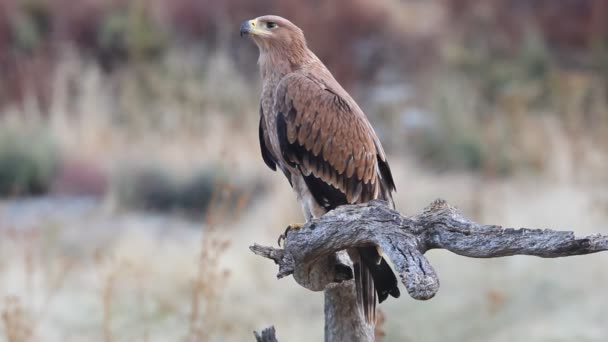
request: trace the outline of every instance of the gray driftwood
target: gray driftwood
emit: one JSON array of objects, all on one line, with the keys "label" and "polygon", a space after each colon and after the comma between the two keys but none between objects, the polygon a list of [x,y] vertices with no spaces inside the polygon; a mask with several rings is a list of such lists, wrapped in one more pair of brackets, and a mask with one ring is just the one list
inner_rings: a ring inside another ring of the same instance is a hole
[{"label": "gray driftwood", "polygon": [[364,323],[362,312],[357,309],[353,283],[348,259],[336,253],[350,247],[375,245],[381,248],[391,261],[409,295],[414,299],[425,300],[432,298],[439,290],[439,278],[423,253],[432,249],[445,249],[460,255],[477,258],[487,258],[517,255],[529,255],[550,258],[587,254],[608,250],[608,236],[596,234],[577,238],[573,232],[522,228],[516,229],[475,223],[462,215],[459,211],[442,200],[436,200],[420,214],[412,217],[405,217],[387,207],[383,201],[373,201],[365,204],[342,206],[317,219],[313,219],[300,229],[291,231],[287,235],[283,249],[263,246],[255,244],[249,248],[256,254],[274,260],[279,266],[278,279],[290,275],[302,286],[313,291],[325,291],[325,341],[374,341],[374,327]]}]

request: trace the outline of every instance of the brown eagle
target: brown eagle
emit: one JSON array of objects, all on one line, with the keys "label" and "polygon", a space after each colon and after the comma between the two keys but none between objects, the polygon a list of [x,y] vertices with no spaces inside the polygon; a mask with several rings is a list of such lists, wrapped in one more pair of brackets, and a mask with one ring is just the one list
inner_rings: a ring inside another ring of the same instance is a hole
[{"label": "brown eagle", "polygon": [[[335,79],[327,68],[308,47],[302,30],[288,20],[278,16],[268,15],[243,22],[240,28],[241,35],[249,35],[261,51],[258,62],[263,82],[260,104],[259,136],[262,156],[268,167],[275,171],[277,167],[284,173],[297,196],[307,221],[320,216],[340,205],[362,203],[377,199],[385,200],[394,208],[391,192],[396,189],[386,157],[380,142],[364,113],[357,104]],[[375,247],[361,247],[348,251],[354,263],[355,279],[359,303],[367,320],[375,323],[376,292],[380,303],[389,296],[398,297],[400,293],[394,273]]]}]

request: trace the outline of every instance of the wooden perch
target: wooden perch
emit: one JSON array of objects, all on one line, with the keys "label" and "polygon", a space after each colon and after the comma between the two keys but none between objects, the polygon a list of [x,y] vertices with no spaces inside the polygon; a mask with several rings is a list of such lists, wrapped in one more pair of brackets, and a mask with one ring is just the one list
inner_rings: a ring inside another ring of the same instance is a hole
[{"label": "wooden perch", "polygon": [[[523,228],[517,229],[478,224],[464,217],[459,211],[442,200],[436,200],[420,214],[413,217],[404,217],[381,201],[374,201],[364,204],[343,206],[307,223],[300,229],[288,232],[283,249],[262,246],[255,244],[249,248],[256,254],[274,260],[279,266],[278,278],[292,274],[297,283],[310,290],[320,291],[334,288],[339,283],[352,278],[352,273],[348,267],[348,261],[337,260],[336,253],[350,247],[375,245],[380,247],[391,261],[411,297],[420,300],[431,299],[439,290],[439,278],[423,253],[432,249],[445,249],[460,255],[477,258],[487,258],[517,255],[529,255],[551,258],[594,253],[608,250],[608,236],[596,234],[577,238],[572,232]],[[372,341],[373,337],[359,337],[353,336],[351,340]],[[344,305],[337,302],[328,304],[328,295],[326,291],[326,314],[330,305]],[[328,317],[326,317],[326,341],[332,341],[328,337]],[[373,327],[368,327],[367,336],[372,336]],[[353,317],[358,321],[362,317]]]}]

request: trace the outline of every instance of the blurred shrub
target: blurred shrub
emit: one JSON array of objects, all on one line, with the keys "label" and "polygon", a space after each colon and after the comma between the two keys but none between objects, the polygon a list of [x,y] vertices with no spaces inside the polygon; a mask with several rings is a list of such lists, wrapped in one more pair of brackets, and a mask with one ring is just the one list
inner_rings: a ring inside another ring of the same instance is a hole
[{"label": "blurred shrub", "polygon": [[6,129],[0,129],[0,196],[31,195],[43,194],[49,190],[55,175],[59,161],[59,153],[52,140],[43,132],[14,133]]},{"label": "blurred shrub", "polygon": [[530,29],[522,42],[512,48],[508,56],[503,54],[497,54],[486,47],[481,47],[473,49],[458,45],[452,45],[444,51],[443,60],[448,68],[455,69],[462,73],[460,77],[469,81],[469,85],[481,91],[481,101],[490,106],[501,100],[504,96],[511,96],[513,92],[524,93],[538,105],[546,106],[549,92],[549,81],[552,75],[559,67],[553,56],[536,30]]},{"label": "blurred shrub", "polygon": [[426,104],[427,110],[418,115],[424,117],[427,123],[413,127],[408,137],[408,144],[418,159],[433,169],[441,171],[459,169],[459,170],[478,171],[482,169],[489,156],[489,152],[484,140],[481,123],[477,115],[479,108],[479,94],[475,93],[472,83],[458,75],[442,74],[431,88]]},{"label": "blurred shrub", "polygon": [[220,169],[213,167],[195,172],[187,177],[179,177],[170,171],[156,166],[137,166],[123,169],[114,175],[114,194],[118,204],[137,209],[181,214],[199,219],[205,216],[208,208],[220,201],[230,209],[234,209],[239,206],[242,198],[248,198],[251,193],[259,191],[259,185],[255,184],[238,185],[232,184]]},{"label": "blurred shrub", "polygon": [[543,39],[551,47],[562,53],[570,54],[592,49],[594,44],[600,41],[608,42],[608,3],[604,0],[567,0],[563,1],[545,0],[518,0],[496,1],[474,0],[448,0],[444,1],[452,25],[463,31],[469,43],[484,41],[492,50],[505,52],[525,39],[528,29],[532,26],[539,31]]},{"label": "blurred shrub", "polygon": [[42,48],[42,46],[49,39],[51,31],[51,11],[47,2],[36,0],[22,0],[19,4],[22,11],[14,13],[10,19],[10,23],[12,34],[12,48],[21,51],[31,53]]},{"label": "blurred shrub", "polygon": [[[458,170],[477,171],[489,176],[507,176],[517,172],[531,172],[535,173],[545,171],[549,156],[557,152],[547,142],[552,137],[561,136],[563,127],[553,128],[547,125],[549,116],[555,118],[555,113],[547,115],[547,109],[555,111],[562,106],[553,100],[556,92],[547,85],[537,86],[538,82],[524,78],[518,78],[517,74],[504,76],[504,83],[499,83],[492,98],[488,94],[487,84],[482,75],[465,73],[456,69],[442,69],[432,77],[431,85],[421,101],[423,110],[408,110],[401,112],[403,127],[407,132],[399,143],[409,146],[412,153],[424,164],[437,171]],[[593,116],[601,115],[603,109],[599,106]],[[570,102],[570,95],[560,97],[563,101]],[[598,96],[584,89],[585,95]],[[582,108],[581,103],[576,103],[573,108]],[[517,70],[518,64],[512,63],[511,67]],[[579,121],[585,120],[583,116],[578,116]],[[542,96],[545,91],[548,96]],[[604,129],[608,128],[604,123]]]},{"label": "blurred shrub", "polygon": [[51,190],[54,193],[76,195],[103,196],[106,192],[108,184],[108,176],[98,164],[100,160],[87,158],[64,157],[56,173]]},{"label": "blurred shrub", "polygon": [[435,170],[441,171],[457,169],[475,171],[480,170],[483,164],[485,156],[483,148],[483,144],[478,137],[473,134],[465,134],[464,132],[450,131],[444,129],[434,130],[429,130],[423,129],[413,134],[412,141],[414,150],[422,162],[426,163]]},{"label": "blurred shrub", "polygon": [[129,6],[111,11],[102,18],[98,28],[97,41],[97,57],[102,66],[106,70],[111,70],[114,65],[118,63],[124,63],[127,59],[138,60],[152,59],[159,56],[164,50],[167,42],[165,32],[161,30],[158,25],[138,2],[131,2]]}]

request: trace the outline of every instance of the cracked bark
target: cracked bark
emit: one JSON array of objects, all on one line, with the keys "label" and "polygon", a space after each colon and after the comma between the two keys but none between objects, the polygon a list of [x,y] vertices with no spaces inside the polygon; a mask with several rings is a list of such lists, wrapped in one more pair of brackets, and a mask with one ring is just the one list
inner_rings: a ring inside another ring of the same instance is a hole
[{"label": "cracked bark", "polygon": [[476,258],[490,258],[517,255],[529,255],[547,258],[552,258],[594,253],[608,250],[608,237],[600,234],[577,237],[572,232],[523,228],[517,229],[475,223],[462,215],[459,211],[442,200],[435,200],[421,214],[411,217],[406,217],[389,208],[381,201],[373,201],[365,204],[342,206],[317,219],[313,219],[300,229],[288,233],[283,249],[263,246],[255,244],[249,248],[256,254],[274,260],[279,266],[278,279],[292,274],[297,283],[311,291],[325,291],[325,341],[374,341],[374,327],[366,324],[362,313],[356,306],[350,261],[340,252],[347,248],[374,245],[380,247],[392,262],[395,271],[399,276],[409,295],[414,299],[427,300],[433,297],[439,289],[439,278],[424,255],[426,251],[433,249],[445,249],[460,255]]}]

